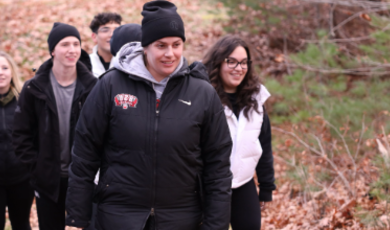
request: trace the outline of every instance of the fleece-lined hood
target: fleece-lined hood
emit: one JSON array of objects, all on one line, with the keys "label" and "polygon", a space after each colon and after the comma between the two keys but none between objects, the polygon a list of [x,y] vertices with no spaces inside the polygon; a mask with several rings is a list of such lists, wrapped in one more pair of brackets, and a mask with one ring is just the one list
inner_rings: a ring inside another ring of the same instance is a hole
[{"label": "fleece-lined hood", "polygon": [[159,82],[155,80],[146,67],[144,61],[144,50],[140,42],[133,42],[126,44],[120,49],[115,57],[114,63],[114,67],[119,70],[126,73],[146,80],[152,83],[157,95],[159,99],[166,85],[171,78],[180,77],[188,75],[208,81],[209,81],[206,69],[204,65],[199,62],[195,62],[189,67],[186,59],[182,56],[179,64],[175,71],[163,80]]}]

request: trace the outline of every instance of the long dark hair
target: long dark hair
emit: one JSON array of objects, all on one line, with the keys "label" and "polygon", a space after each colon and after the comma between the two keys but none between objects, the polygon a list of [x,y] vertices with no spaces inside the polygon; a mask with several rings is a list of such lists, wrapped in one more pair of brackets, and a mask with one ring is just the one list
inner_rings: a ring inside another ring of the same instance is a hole
[{"label": "long dark hair", "polygon": [[[240,37],[233,35],[227,35],[218,40],[214,46],[209,50],[202,61],[205,65],[207,69],[211,83],[216,90],[223,104],[227,106],[233,111],[232,105],[229,100],[226,93],[224,91],[223,83],[220,74],[221,66],[226,58],[238,47],[241,46],[245,49],[249,60],[251,60],[251,49],[248,43]],[[257,100],[253,96],[260,92],[260,79],[256,74],[252,63],[248,66],[248,70],[242,82],[237,88],[237,103],[240,111],[244,108],[244,114],[247,119],[249,119],[248,113],[252,109],[259,113]]]}]

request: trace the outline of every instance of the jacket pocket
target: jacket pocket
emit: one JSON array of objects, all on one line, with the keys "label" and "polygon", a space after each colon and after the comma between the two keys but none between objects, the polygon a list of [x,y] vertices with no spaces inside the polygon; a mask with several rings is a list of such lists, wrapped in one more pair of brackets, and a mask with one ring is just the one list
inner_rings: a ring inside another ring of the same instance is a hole
[{"label": "jacket pocket", "polygon": [[93,192],[93,196],[92,199],[93,203],[99,203],[99,202],[101,199],[105,189],[106,189],[106,184],[104,183],[99,182],[99,184],[98,184]]}]

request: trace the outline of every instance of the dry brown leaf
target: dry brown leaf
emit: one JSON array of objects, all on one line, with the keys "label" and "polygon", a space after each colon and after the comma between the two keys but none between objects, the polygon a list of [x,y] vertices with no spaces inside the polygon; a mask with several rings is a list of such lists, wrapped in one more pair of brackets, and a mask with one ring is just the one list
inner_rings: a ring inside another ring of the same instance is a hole
[{"label": "dry brown leaf", "polygon": [[275,56],[274,60],[279,63],[284,62],[284,55],[283,54],[279,54]]},{"label": "dry brown leaf", "polygon": [[371,18],[368,14],[364,13],[360,15],[360,17],[368,21],[371,21]]}]

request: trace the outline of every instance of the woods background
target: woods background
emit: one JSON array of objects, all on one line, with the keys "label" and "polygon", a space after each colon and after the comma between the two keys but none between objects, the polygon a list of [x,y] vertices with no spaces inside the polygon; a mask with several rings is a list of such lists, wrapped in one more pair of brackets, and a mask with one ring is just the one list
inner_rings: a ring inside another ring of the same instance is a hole
[{"label": "woods background", "polygon": [[[390,229],[390,143],[390,2],[385,1],[341,0],[226,0],[216,1],[194,0],[175,0],[186,27],[185,57],[191,62],[202,59],[203,54],[220,37],[228,33],[235,33],[247,38],[256,50],[254,61],[262,81],[272,94],[267,106],[272,124],[277,189],[274,193],[274,200],[262,214],[262,229]],[[95,14],[105,11],[117,12],[123,16],[123,23],[141,23],[141,9],[146,1],[136,0],[0,0],[0,49],[10,53],[20,68],[21,75],[25,81],[34,75],[32,68],[38,68],[49,56],[46,40],[53,23],[59,21],[76,26],[80,31],[83,48],[90,53],[93,46],[89,24]],[[36,215],[34,211],[31,218],[36,228]]]}]

